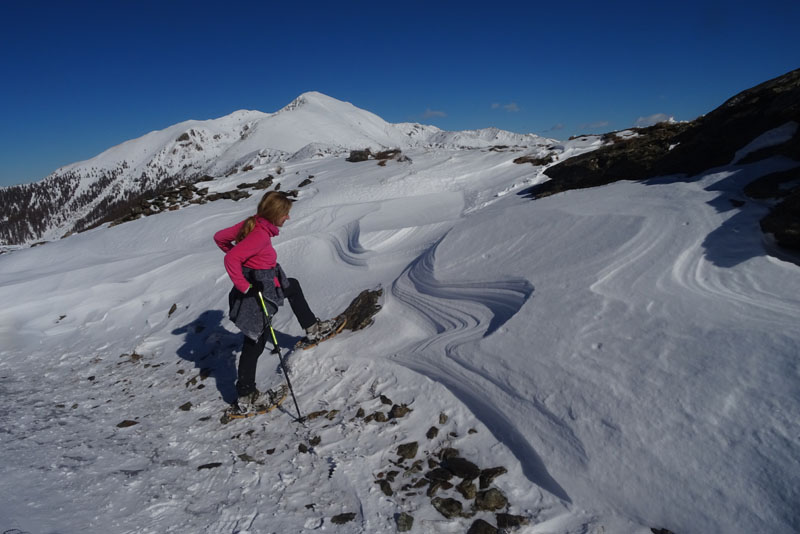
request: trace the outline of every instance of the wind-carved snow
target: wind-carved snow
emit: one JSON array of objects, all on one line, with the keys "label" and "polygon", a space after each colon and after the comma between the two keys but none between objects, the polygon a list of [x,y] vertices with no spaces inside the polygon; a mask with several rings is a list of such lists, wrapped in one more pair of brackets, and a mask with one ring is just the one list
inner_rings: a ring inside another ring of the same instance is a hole
[{"label": "wind-carved snow", "polygon": [[[299,426],[292,401],[263,418],[220,425],[219,415],[232,394],[242,336],[226,317],[230,282],[211,236],[255,212],[259,197],[194,206],[0,255],[0,429],[3,435],[0,531],[58,532],[396,532],[395,513],[413,513],[416,532],[465,532],[476,517],[495,522],[493,513],[446,520],[423,493],[384,495],[374,481],[396,467],[398,444],[417,440],[421,457],[451,446],[482,467],[502,465],[509,470],[496,483],[509,498],[509,511],[529,518],[528,532],[615,532],[637,534],[661,527],[677,532],[796,532],[798,463],[800,290],[797,266],[766,254],[758,222],[767,209],[754,202],[732,209],[743,185],[755,177],[792,168],[785,157],[719,169],[689,182],[624,182],[527,201],[512,193],[540,176],[541,167],[513,164],[517,149],[439,148],[422,143],[430,130],[402,124],[410,162],[349,162],[309,150],[292,160],[256,144],[233,150],[219,165],[256,163],[255,168],[205,183],[215,192],[274,173],[275,185],[300,191],[290,218],[274,241],[282,267],[301,283],[314,313],[325,318],[338,313],[364,289],[384,288],[382,308],[368,329],[343,333],[309,351],[287,351],[304,333],[286,306],[273,318],[278,340],[291,364],[291,378],[302,413],[339,410]],[[268,117],[242,111],[231,117],[230,134],[238,138],[247,124],[246,143],[269,133]],[[383,410],[381,394],[413,410],[405,417],[381,425],[356,416]],[[264,352],[256,379],[263,390],[284,382],[275,355]],[[163,137],[173,145],[184,132],[208,144],[215,134],[210,124],[185,124]],[[594,148],[600,139],[586,137],[552,148],[564,157]],[[279,115],[286,119],[323,103],[308,103]],[[334,527],[332,516],[354,513],[352,522]],[[441,431],[433,440],[425,433],[434,425]],[[530,154],[551,148],[529,145]]]}]

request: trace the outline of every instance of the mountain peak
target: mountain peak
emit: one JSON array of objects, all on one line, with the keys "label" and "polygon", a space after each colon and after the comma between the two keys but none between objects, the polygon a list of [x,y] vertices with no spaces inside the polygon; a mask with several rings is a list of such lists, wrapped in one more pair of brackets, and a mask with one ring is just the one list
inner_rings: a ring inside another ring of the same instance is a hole
[{"label": "mountain peak", "polygon": [[310,105],[317,105],[326,106],[348,104],[346,103],[316,91],[308,91],[300,95],[278,112],[291,111]]}]

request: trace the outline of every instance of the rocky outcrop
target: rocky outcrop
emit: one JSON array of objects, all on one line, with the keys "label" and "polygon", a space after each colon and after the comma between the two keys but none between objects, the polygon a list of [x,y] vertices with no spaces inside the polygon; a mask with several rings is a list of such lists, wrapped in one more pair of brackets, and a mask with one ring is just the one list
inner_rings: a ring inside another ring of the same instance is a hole
[{"label": "rocky outcrop", "polygon": [[[800,68],[738,94],[711,112],[693,121],[685,123],[662,123],[651,127],[636,130],[637,136],[622,138],[612,135],[603,136],[610,143],[594,151],[571,158],[550,167],[544,171],[550,180],[526,190],[523,194],[532,198],[539,198],[568,190],[599,186],[620,180],[643,180],[655,177],[672,177],[676,180],[685,180],[717,167],[751,163],[775,156],[784,156],[800,163]],[[800,250],[800,216],[797,197],[800,193],[800,169],[766,178],[748,192],[756,191],[760,198],[774,198],[782,201],[762,223],[763,230],[774,234],[779,245]],[[798,126],[786,141],[752,151],[739,159],[736,153],[765,133],[793,123]]]}]

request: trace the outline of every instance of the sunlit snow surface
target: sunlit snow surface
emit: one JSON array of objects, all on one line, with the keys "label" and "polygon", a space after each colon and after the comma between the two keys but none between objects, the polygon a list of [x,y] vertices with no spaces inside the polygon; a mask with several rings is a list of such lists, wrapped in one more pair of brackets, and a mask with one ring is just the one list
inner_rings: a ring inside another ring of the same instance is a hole
[{"label": "sunlit snow surface", "polygon": [[[444,519],[425,495],[383,494],[374,480],[391,466],[399,444],[418,440],[421,454],[451,445],[481,467],[506,466],[509,472],[494,483],[510,498],[510,512],[531,518],[521,532],[649,532],[653,526],[680,533],[747,532],[791,533],[800,529],[798,482],[800,478],[800,267],[766,254],[758,222],[767,209],[750,200],[740,209],[730,204],[746,181],[766,170],[787,168],[784,160],[719,169],[690,182],[619,183],[530,201],[515,193],[542,179],[536,167],[511,163],[520,153],[505,150],[405,149],[412,162],[348,163],[342,155],[288,162],[278,180],[286,191],[312,175],[275,244],[284,270],[300,280],[317,316],[336,315],[363,289],[384,288],[383,307],[368,330],[344,333],[312,350],[288,355],[292,380],[302,412],[339,409],[337,417],[296,424],[293,403],[262,418],[220,425],[224,396],[230,396],[241,336],[226,317],[229,282],[211,235],[253,213],[259,196],[238,202],[223,200],[89,232],[0,256],[0,421],[1,447],[0,528],[36,533],[295,532],[396,532],[394,514],[405,511],[416,517],[413,532],[465,532],[474,519]],[[355,412],[383,409],[379,394],[414,410],[395,424],[365,423]],[[302,333],[287,305],[275,318],[281,344],[290,346]],[[262,389],[281,383],[275,356],[264,352],[257,376]],[[223,191],[273,172],[268,164],[211,185]],[[339,527],[329,518],[349,511],[356,519]],[[306,454],[297,449],[315,435],[322,440]],[[433,441],[424,435],[432,425],[441,427]],[[139,421],[136,426],[117,428],[123,420]],[[203,368],[214,371],[208,379],[197,378]],[[493,513],[476,515],[494,524]]]}]

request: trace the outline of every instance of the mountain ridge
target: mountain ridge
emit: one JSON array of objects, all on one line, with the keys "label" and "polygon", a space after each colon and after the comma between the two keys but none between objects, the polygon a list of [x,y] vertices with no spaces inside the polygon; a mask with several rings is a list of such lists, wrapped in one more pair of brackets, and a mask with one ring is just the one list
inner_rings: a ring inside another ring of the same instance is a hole
[{"label": "mountain ridge", "polygon": [[92,158],[61,167],[39,182],[0,188],[0,203],[4,208],[0,245],[30,245],[36,241],[57,239],[76,231],[81,231],[114,219],[143,199],[180,184],[191,183],[202,177],[218,177],[227,175],[236,169],[286,161],[293,157],[338,155],[354,149],[435,148],[474,149],[488,146],[493,143],[527,146],[547,146],[556,142],[531,134],[518,134],[491,128],[448,133],[435,127],[414,123],[389,123],[373,113],[315,91],[302,94],[273,114],[250,110],[240,110],[216,119],[184,121],[111,147]]}]

